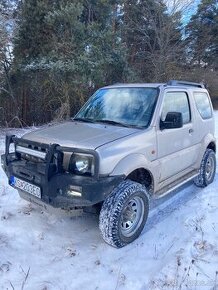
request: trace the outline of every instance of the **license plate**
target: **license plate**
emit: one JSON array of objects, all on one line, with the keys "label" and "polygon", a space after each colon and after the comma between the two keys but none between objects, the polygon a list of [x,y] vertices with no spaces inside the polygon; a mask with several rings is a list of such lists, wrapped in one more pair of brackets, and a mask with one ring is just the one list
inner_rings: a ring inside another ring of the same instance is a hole
[{"label": "license plate", "polygon": [[[41,191],[40,187],[34,185],[30,183],[13,176],[12,178],[11,176],[11,181],[12,181],[11,184],[12,185],[17,188],[26,192],[41,199]],[[12,180],[13,179],[13,182]]]}]

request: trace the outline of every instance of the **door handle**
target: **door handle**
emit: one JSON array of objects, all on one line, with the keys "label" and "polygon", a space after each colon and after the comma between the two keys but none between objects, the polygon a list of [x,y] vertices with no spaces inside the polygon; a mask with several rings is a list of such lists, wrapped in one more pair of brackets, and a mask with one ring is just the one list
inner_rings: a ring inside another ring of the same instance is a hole
[{"label": "door handle", "polygon": [[191,134],[195,131],[192,129],[193,128],[189,129],[189,134]]}]

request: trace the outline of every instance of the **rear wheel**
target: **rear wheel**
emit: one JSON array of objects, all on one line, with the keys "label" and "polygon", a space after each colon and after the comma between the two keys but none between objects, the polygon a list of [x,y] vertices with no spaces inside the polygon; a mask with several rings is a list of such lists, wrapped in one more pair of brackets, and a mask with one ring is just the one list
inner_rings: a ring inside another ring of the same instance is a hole
[{"label": "rear wheel", "polygon": [[111,245],[119,248],[124,246],[133,241],[139,236],[144,227],[145,223],[147,219],[149,208],[149,201],[146,189],[143,185],[129,180],[126,180],[119,185],[106,199],[103,204],[100,214],[99,222],[99,226],[104,240]]},{"label": "rear wheel", "polygon": [[214,152],[212,149],[208,149],[206,150],[201,163],[199,175],[195,178],[194,182],[196,186],[201,187],[205,187],[211,183],[213,182],[216,170],[216,157]]}]

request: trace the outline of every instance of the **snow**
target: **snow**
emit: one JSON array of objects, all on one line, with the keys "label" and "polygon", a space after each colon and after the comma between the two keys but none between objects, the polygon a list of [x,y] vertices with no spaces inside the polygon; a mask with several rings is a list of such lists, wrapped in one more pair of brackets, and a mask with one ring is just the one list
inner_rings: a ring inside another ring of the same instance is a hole
[{"label": "snow", "polygon": [[[0,289],[27,289],[32,290],[79,289],[114,290],[181,289],[216,289],[218,285],[218,196],[217,192],[218,184],[217,173],[214,183],[203,189],[198,188],[190,183],[181,190],[173,193],[157,201],[153,202],[147,223],[140,237],[133,243],[121,249],[116,249],[108,245],[102,240],[98,226],[98,216],[87,214],[80,217],[72,217],[69,213],[59,210],[44,210],[28,203],[20,198],[17,191],[8,186],[6,176],[0,168]],[[4,137],[6,130],[0,129],[0,155],[4,150]],[[10,130],[14,134],[21,135],[31,129],[24,130]],[[216,122],[218,124],[218,112],[215,112]],[[217,127],[216,136],[218,136],[218,125]]]}]

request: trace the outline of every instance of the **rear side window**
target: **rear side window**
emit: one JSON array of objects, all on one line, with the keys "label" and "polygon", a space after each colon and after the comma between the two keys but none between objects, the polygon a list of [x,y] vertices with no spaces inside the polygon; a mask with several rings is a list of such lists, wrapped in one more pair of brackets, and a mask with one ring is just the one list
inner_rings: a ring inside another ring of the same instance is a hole
[{"label": "rear side window", "polygon": [[167,92],[164,98],[163,109],[162,108],[161,120],[164,121],[168,112],[181,112],[183,117],[183,124],[186,124],[190,122],[191,120],[191,116],[189,102],[187,94],[184,92]]},{"label": "rear side window", "polygon": [[197,108],[200,114],[203,119],[208,119],[212,117],[212,109],[210,103],[208,94],[204,92],[194,92],[194,97]]}]

